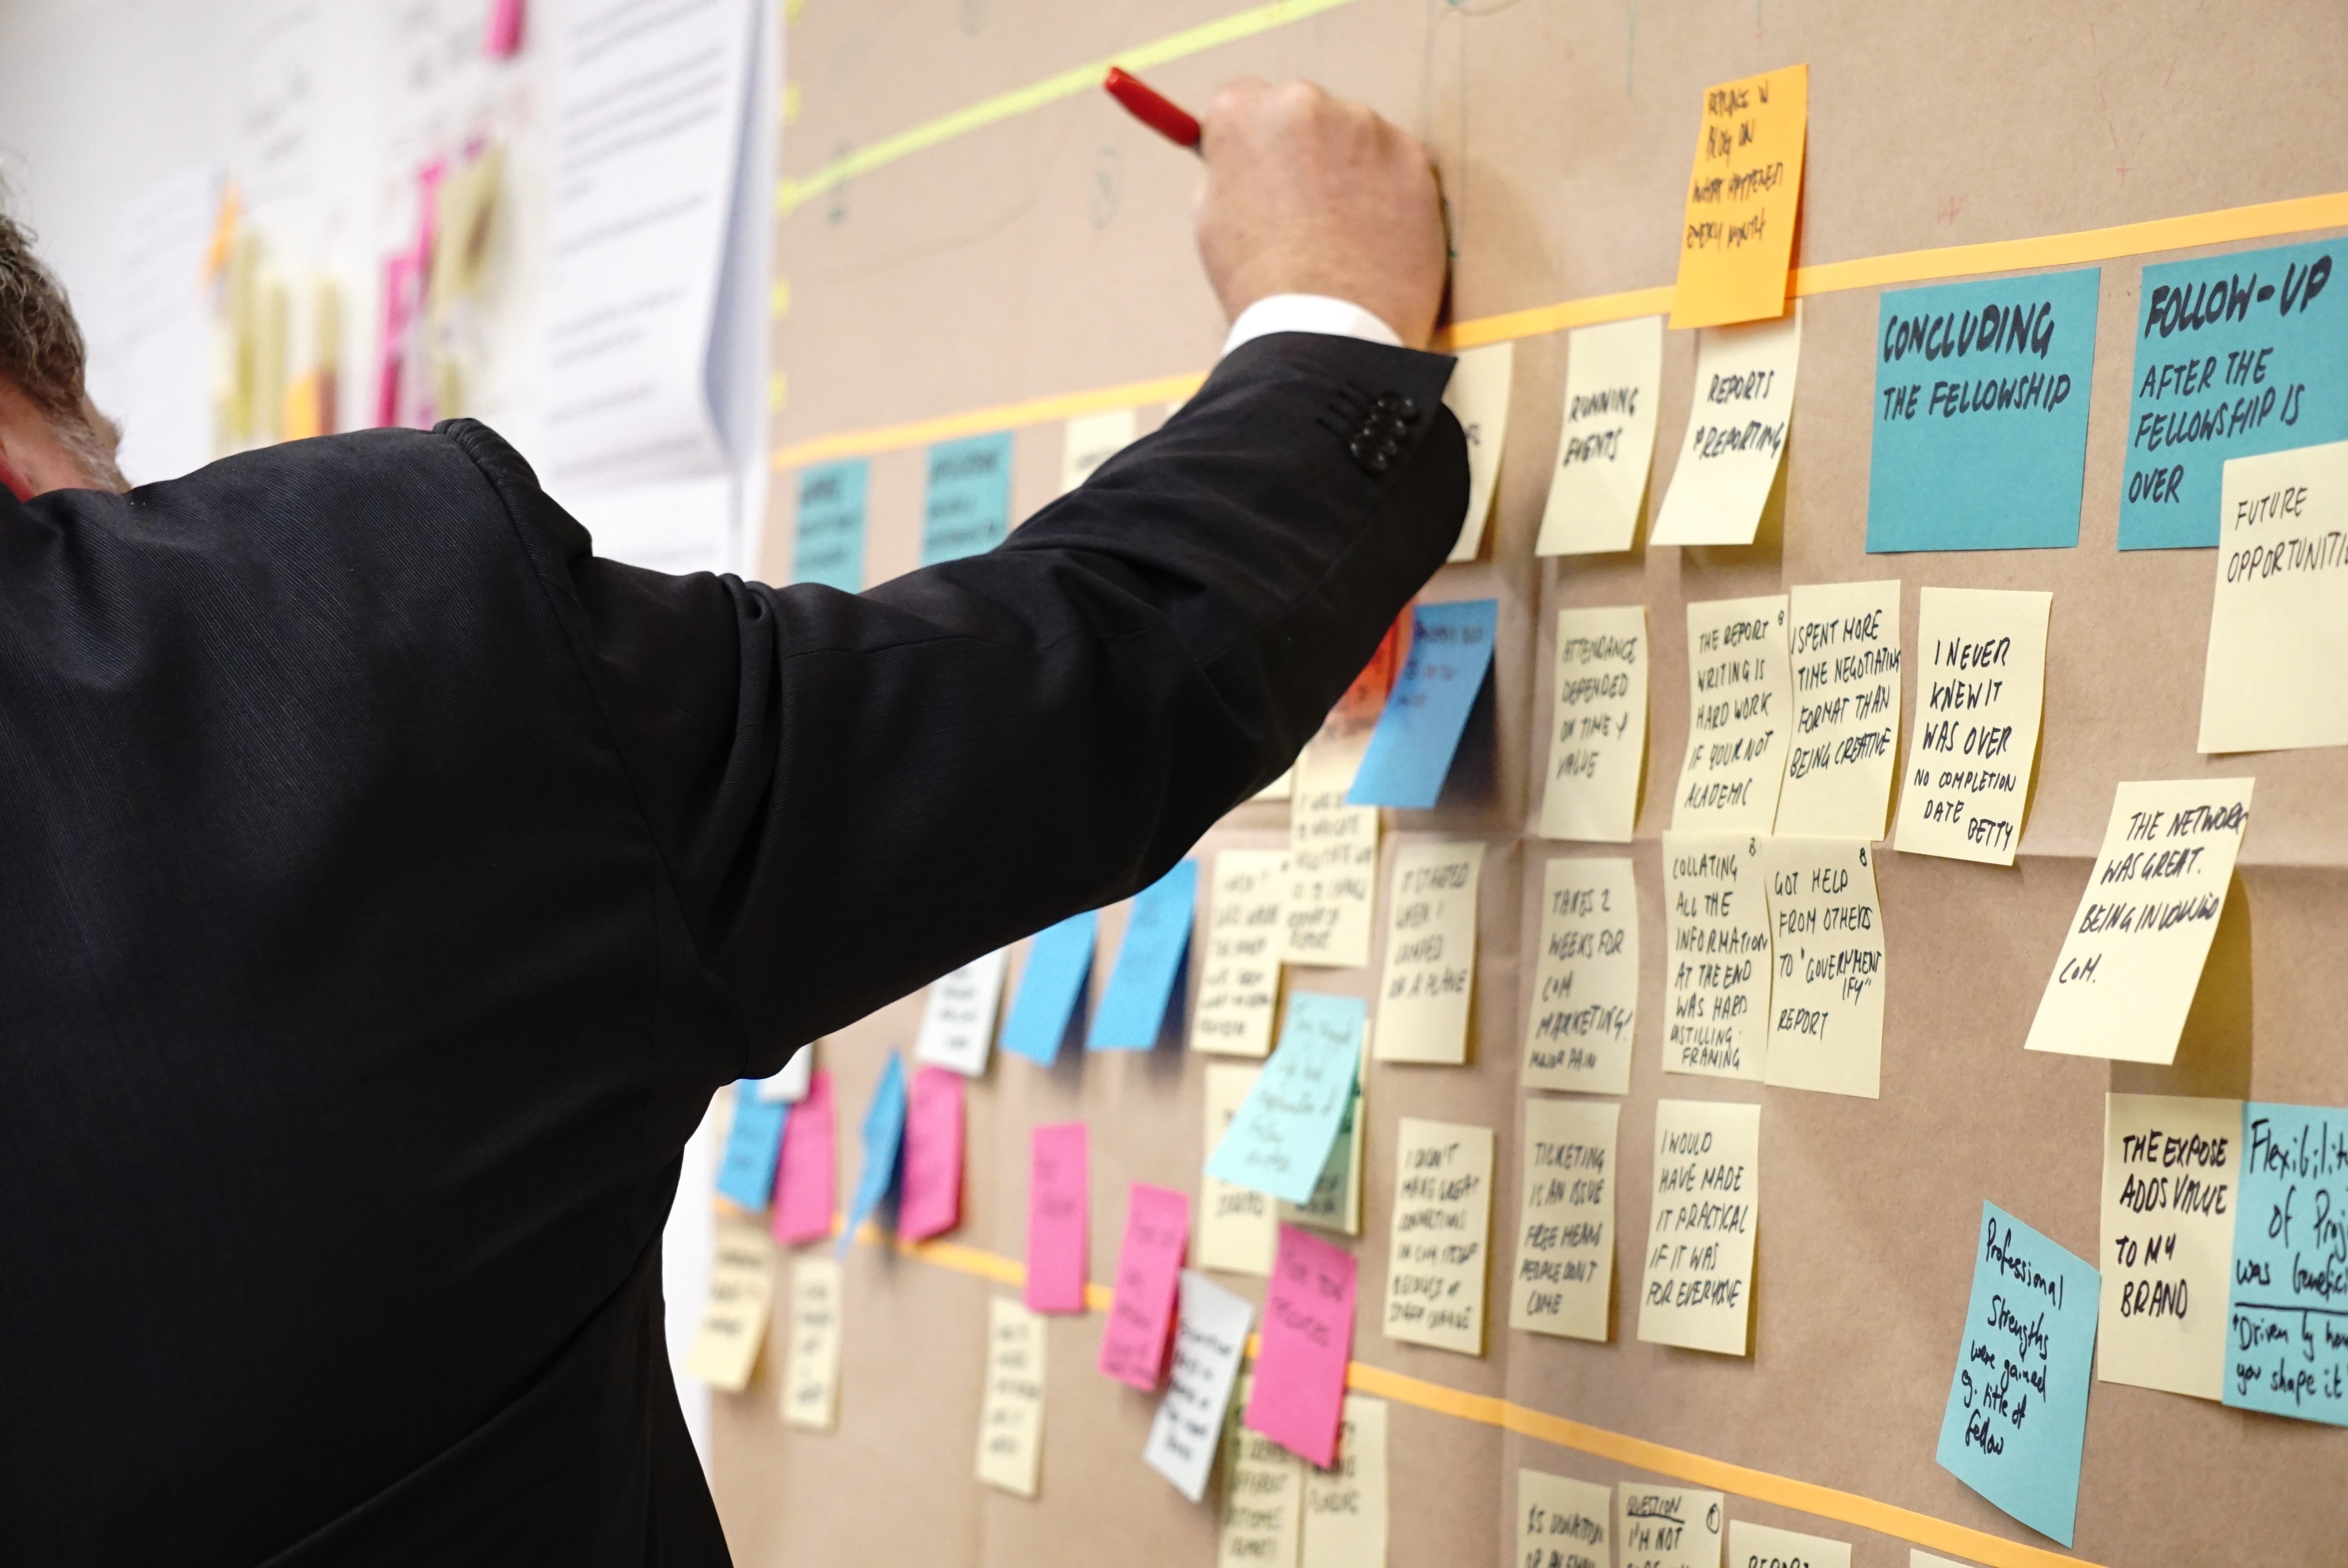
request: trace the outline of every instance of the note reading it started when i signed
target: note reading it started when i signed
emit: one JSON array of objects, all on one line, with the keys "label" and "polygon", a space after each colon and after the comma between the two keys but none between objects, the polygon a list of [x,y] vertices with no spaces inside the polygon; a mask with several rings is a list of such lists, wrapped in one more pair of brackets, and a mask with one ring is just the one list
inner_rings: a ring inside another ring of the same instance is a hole
[{"label": "note reading it started when i signed", "polygon": [[1691,732],[1676,790],[1673,828],[1769,834],[1776,823],[1788,754],[1793,698],[1787,644],[1788,598],[1777,595],[1689,604],[1686,610]]},{"label": "note reading it started when i signed", "polygon": [[1667,491],[1649,540],[1653,546],[1749,546],[1754,542],[1770,494],[1777,479],[1790,422],[1801,343],[1802,311],[1798,303],[1781,319],[1743,326],[1707,328],[1700,334],[1694,408]]},{"label": "note reading it started when i signed", "polygon": [[1629,858],[1586,858],[1560,856],[1550,858],[1544,867],[1536,957],[1521,1081],[1525,1087],[1615,1095],[1627,1094],[1637,1008],[1639,947],[1636,888],[1632,863]]},{"label": "note reading it started when i signed", "polygon": [[1405,1117],[1398,1122],[1395,1184],[1384,1317],[1385,1333],[1389,1337],[1478,1357],[1483,1353],[1494,1137],[1490,1129]]},{"label": "note reading it started when i signed", "polygon": [[2040,733],[2051,595],[2045,592],[1927,588],[1921,591],[1917,709],[1898,811],[1896,847],[1900,851],[2003,866],[2013,865]]},{"label": "note reading it started when i signed", "polygon": [[1477,912],[1485,844],[1471,841],[1459,843],[1408,843],[1398,847],[1394,863],[1389,919],[1374,1035],[1375,1057],[1379,1061],[1447,1064],[1465,1063],[1476,958]]},{"label": "note reading it started when i signed", "polygon": [[1632,839],[1646,744],[1649,699],[1646,614],[1643,605],[1560,610],[1557,617],[1550,738],[1539,832],[1545,838],[1627,843]]},{"label": "note reading it started when i signed", "polygon": [[1638,1337],[1646,1341],[1738,1356],[1747,1354],[1752,1270],[1757,1224],[1759,1112],[1757,1104],[1668,1101],[1658,1102],[1653,1161],[1653,1186]]}]

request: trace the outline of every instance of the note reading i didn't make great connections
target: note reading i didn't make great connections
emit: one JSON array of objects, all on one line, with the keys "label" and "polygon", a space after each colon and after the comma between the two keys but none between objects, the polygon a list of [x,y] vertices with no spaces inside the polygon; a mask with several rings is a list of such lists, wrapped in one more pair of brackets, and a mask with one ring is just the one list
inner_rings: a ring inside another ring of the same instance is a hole
[{"label": "note reading i didn't make great connections", "polygon": [[1215,856],[1204,962],[1191,1023],[1189,1050],[1261,1059],[1270,1051],[1279,985],[1282,917],[1288,873],[1286,851],[1229,849]]},{"label": "note reading i didn't make great connections", "polygon": [[2348,664],[2348,441],[2233,459],[2224,464],[2212,616],[2209,633],[2198,748],[2203,754],[2348,745],[2348,683],[2336,677]]},{"label": "note reading i didn't make great connections", "polygon": [[1630,858],[1584,858],[1560,856],[1550,858],[1544,866],[1537,953],[1520,1083],[1527,1087],[1615,1095],[1627,1094],[1636,1016],[1639,952],[1636,887]]},{"label": "note reading i didn't make great connections", "polygon": [[2244,1108],[2240,1212],[2235,1227],[2224,1389],[2225,1404],[2297,1419],[2348,1426],[2348,1110],[2250,1102]]},{"label": "note reading i didn't make great connections", "polygon": [[1788,596],[1777,595],[1693,603],[1686,608],[1691,712],[1688,747],[1679,776],[1672,827],[1680,830],[1720,830],[1767,834],[1775,827],[1789,749],[1793,696],[1787,646]]},{"label": "note reading i didn't make great connections", "polygon": [[1773,963],[1763,1081],[1773,1085],[1874,1099],[1879,1096],[1885,988],[1886,945],[1870,845],[1860,840],[1779,837],[1762,841],[1762,864],[1767,875]]},{"label": "note reading i didn't make great connections", "polygon": [[1663,1068],[1667,1071],[1759,1081],[1763,1077],[1767,1037],[1772,953],[1761,840],[1749,835],[1666,833],[1663,848],[1668,938]]},{"label": "note reading i didn't make great connections", "polygon": [[1558,452],[1536,546],[1537,557],[1630,550],[1647,487],[1656,429],[1663,332],[1663,318],[1652,316],[1575,329],[1568,335],[1568,364]]},{"label": "note reading i didn't make great connections", "polygon": [[1917,709],[1898,811],[1896,845],[1900,851],[2003,866],[2013,865],[2040,731],[2051,595],[2045,592],[1927,588],[1921,594]]},{"label": "note reading i didn't make great connections", "polygon": [[1773,830],[1781,835],[1876,840],[1885,836],[1896,758],[1901,689],[1900,583],[1895,580],[1796,586],[1789,594],[1788,651],[1791,671],[1793,741]]},{"label": "note reading i didn't make great connections", "polygon": [[1609,1338],[1616,1198],[1614,1183],[1620,1105],[1611,1101],[1564,1101],[1535,1097],[1526,1100],[1520,1223],[1511,1282],[1510,1327],[1599,1341]]},{"label": "note reading i didn't make great connections", "polygon": [[1670,324],[1674,328],[1708,326],[1777,316],[1785,308],[1806,151],[1807,67],[1797,65],[1709,87],[1704,96],[1697,143],[1689,180]]},{"label": "note reading i didn't make great connections", "polygon": [[1800,352],[1802,313],[1798,304],[1781,319],[1744,326],[1707,328],[1700,334],[1694,408],[1664,499],[1649,538],[1653,546],[1751,546],[1779,470],[1790,422]]},{"label": "note reading i didn't make great connections", "polygon": [[1464,1064],[1476,958],[1477,915],[1484,842],[1402,844],[1395,856],[1388,930],[1373,1038],[1377,1061]]},{"label": "note reading i didn't make great connections", "polygon": [[1206,1164],[1208,1176],[1301,1204],[1310,1201],[1353,1095],[1360,1064],[1367,1010],[1360,999],[1292,991],[1278,1045]]},{"label": "note reading i didn't make great connections", "polygon": [[1651,1216],[1638,1333],[1642,1340],[1737,1356],[1746,1355],[1758,1197],[1759,1105],[1665,1100],[1657,1103]]},{"label": "note reading i didn't make great connections", "polygon": [[2236,1226],[2243,1102],[2238,1100],[2107,1093],[2104,1162],[2097,1372],[2101,1378],[2215,1400],[2222,1397],[2228,1345],[2226,1306]]},{"label": "note reading i didn't make great connections", "polygon": [[1386,1336],[1478,1357],[1483,1353],[1494,1137],[1490,1129],[1405,1117],[1399,1121],[1384,1324]]},{"label": "note reading i didn't make great connections", "polygon": [[1633,834],[1647,735],[1649,659],[1644,606],[1560,610],[1557,620],[1550,725],[1540,828],[1543,837],[1629,843]]}]

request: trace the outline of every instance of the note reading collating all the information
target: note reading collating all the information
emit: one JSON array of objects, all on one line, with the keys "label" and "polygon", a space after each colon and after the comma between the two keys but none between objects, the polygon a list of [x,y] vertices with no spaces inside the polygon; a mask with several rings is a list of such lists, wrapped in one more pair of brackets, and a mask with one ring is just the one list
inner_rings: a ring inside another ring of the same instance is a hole
[{"label": "note reading collating all the information", "polygon": [[1784,595],[1693,603],[1687,607],[1691,731],[1675,794],[1673,829],[1773,832],[1787,766],[1793,714],[1787,642],[1788,599]]},{"label": "note reading collating all the information", "polygon": [[1629,843],[1633,835],[1647,737],[1649,650],[1643,605],[1560,610],[1557,620],[1550,724],[1540,827],[1543,837]]},{"label": "note reading collating all the information", "polygon": [[2031,774],[2039,742],[2051,595],[2045,592],[1927,588],[1921,594],[1917,709],[1898,811],[1897,849],[2005,866],[2013,864]]},{"label": "note reading collating all the information", "polygon": [[1772,958],[1762,840],[1747,835],[1665,833],[1663,836],[1663,887],[1666,907],[1664,1071],[1759,1081],[1765,1075]]},{"label": "note reading collating all the information", "polygon": [[1618,1095],[1627,1093],[1636,1017],[1639,951],[1636,886],[1631,859],[1587,858],[1559,856],[1545,864],[1521,1084],[1527,1087]]},{"label": "note reading collating all the information", "polygon": [[1651,1217],[1638,1334],[1640,1339],[1730,1355],[1747,1354],[1751,1279],[1757,1223],[1759,1106],[1749,1103],[1666,1101],[1657,1102]]},{"label": "note reading collating all the information", "polygon": [[1572,330],[1568,336],[1568,364],[1559,447],[1536,547],[1536,556],[1612,552],[1631,549],[1647,486],[1656,428],[1663,331],[1662,317],[1646,317]]},{"label": "note reading collating all the information", "polygon": [[1708,327],[1700,334],[1694,405],[1669,487],[1649,538],[1653,546],[1752,545],[1778,472],[1790,421],[1800,351],[1802,313],[1798,303],[1780,319],[1742,326]]}]

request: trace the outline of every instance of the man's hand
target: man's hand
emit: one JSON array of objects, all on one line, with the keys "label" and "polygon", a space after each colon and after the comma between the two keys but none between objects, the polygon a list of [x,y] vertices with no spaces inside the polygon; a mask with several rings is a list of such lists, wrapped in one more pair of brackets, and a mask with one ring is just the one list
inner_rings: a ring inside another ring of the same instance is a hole
[{"label": "man's hand", "polygon": [[1447,248],[1435,176],[1421,144],[1363,105],[1334,97],[1312,83],[1294,81],[1274,87],[1248,77],[1224,85],[1201,119],[1207,177],[1195,202],[1198,241],[1206,272],[1231,318],[1259,299],[1280,293],[1313,293],[1342,298],[1379,316],[1411,347],[1425,348],[1431,339],[1447,277]]}]

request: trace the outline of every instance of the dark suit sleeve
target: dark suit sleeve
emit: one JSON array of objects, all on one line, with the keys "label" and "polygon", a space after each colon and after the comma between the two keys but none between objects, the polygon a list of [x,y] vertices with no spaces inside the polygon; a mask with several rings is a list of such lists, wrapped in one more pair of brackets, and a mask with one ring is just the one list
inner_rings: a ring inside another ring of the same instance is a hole
[{"label": "dark suit sleeve", "polygon": [[[1105,465],[1085,487],[1038,512],[991,553],[912,572],[859,596],[809,585],[776,589],[725,576],[665,577],[592,558],[582,533],[547,502],[576,614],[565,608],[704,963],[733,998],[746,1028],[745,1073],[775,1071],[794,1047],[912,990],[949,968],[1075,912],[1125,897],[1167,871],[1215,820],[1288,765],[1403,605],[1441,565],[1464,515],[1467,462],[1460,427],[1440,403],[1450,360],[1329,336],[1283,333],[1242,346],[1163,428]],[[1381,394],[1416,409],[1393,456],[1365,461],[1350,449]]]}]

